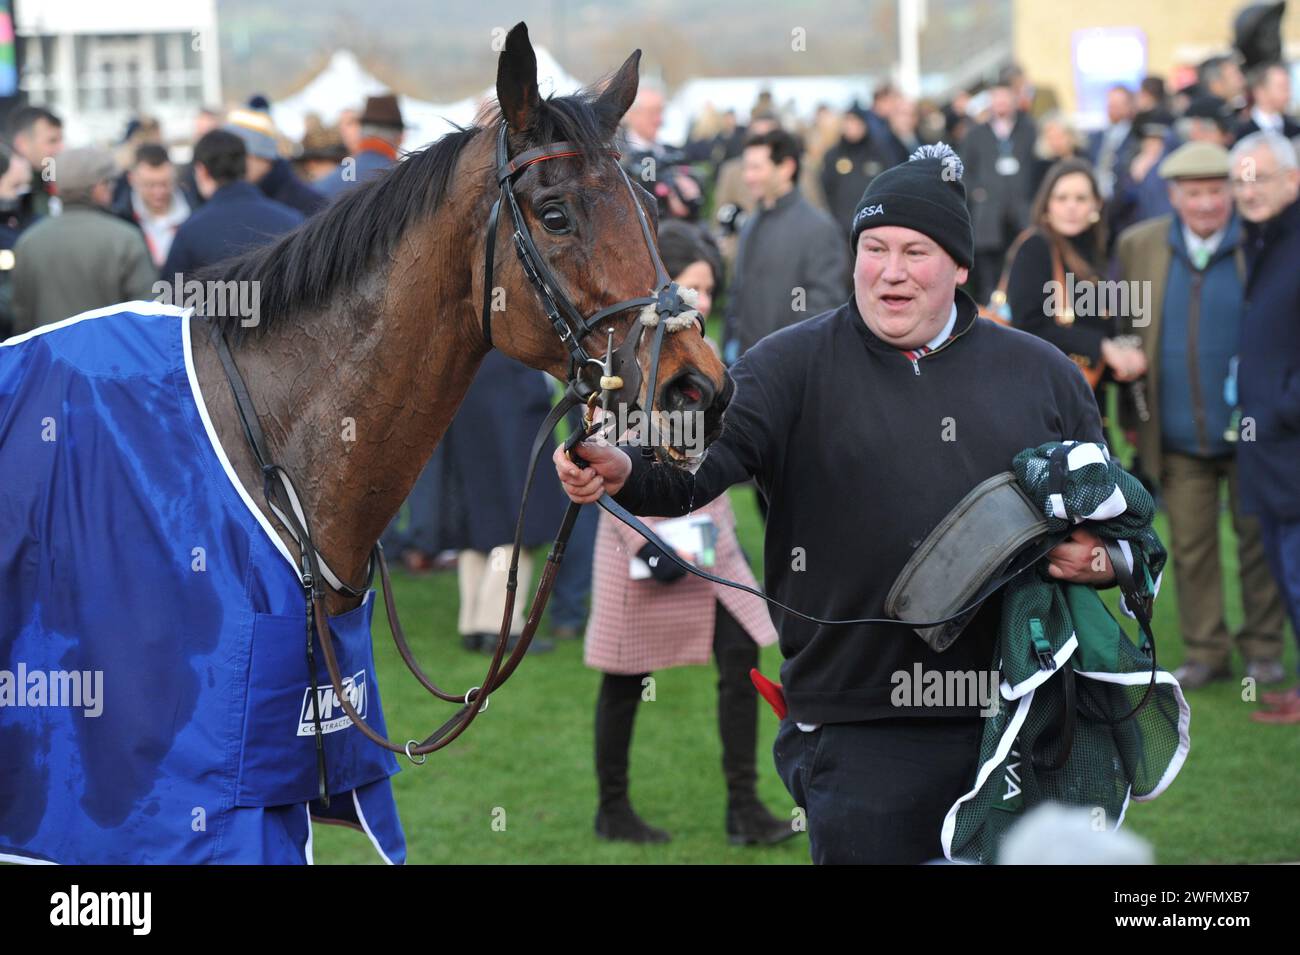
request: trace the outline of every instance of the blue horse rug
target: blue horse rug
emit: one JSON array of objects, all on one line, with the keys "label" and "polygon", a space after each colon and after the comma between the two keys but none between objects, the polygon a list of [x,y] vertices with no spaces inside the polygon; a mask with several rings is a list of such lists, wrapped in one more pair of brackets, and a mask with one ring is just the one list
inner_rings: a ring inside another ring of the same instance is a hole
[{"label": "blue horse rug", "polygon": [[[72,863],[311,863],[313,818],[362,828],[385,861],[405,861],[405,840],[390,787],[397,760],[365,739],[340,709],[316,646],[330,808],[320,805],[306,648],[305,601],[294,559],[238,480],[212,427],[191,359],[189,310],[135,301],[85,314],[0,343],[0,860]],[[385,733],[371,646],[372,591],[359,608],[331,620],[349,700],[374,727]]]}]

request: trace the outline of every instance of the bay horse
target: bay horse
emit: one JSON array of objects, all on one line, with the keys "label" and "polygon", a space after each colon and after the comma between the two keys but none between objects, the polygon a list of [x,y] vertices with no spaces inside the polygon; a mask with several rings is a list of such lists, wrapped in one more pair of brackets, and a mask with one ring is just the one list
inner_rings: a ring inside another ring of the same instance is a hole
[{"label": "bay horse", "polygon": [[[610,152],[619,122],[637,94],[639,50],[603,84],[571,96],[541,98],[526,26],[509,32],[498,62],[497,108],[350,191],[293,232],[220,267],[214,275],[257,295],[258,322],[250,327],[203,302],[196,311],[138,302],[85,314],[0,344],[0,585],[0,764],[0,860],[83,862],[310,862],[312,817],[358,824],[390,862],[405,856],[389,782],[397,761],[358,730],[385,739],[369,641],[371,553],[446,429],[489,347],[575,386],[592,369],[573,367],[574,346],[597,355],[621,332],[629,401],[646,409],[702,413],[706,443],[719,434],[732,383],[701,334],[661,334],[675,309],[653,238],[654,200],[628,179]],[[101,712],[44,706],[24,684],[14,705],[15,673],[44,673],[102,674]],[[269,486],[268,459],[288,476],[310,533],[257,492]],[[339,653],[322,640],[331,678],[320,685],[312,655],[312,618],[318,633],[339,635]],[[601,322],[578,329],[556,318],[556,299]],[[648,315],[627,305],[657,301],[664,320],[649,348]],[[307,580],[320,564],[341,582],[329,588]],[[606,395],[620,386],[607,364],[599,382]],[[683,463],[679,448],[656,451],[669,467]],[[470,719],[481,709],[472,691],[463,698]],[[483,302],[491,302],[490,344],[485,334]]]}]

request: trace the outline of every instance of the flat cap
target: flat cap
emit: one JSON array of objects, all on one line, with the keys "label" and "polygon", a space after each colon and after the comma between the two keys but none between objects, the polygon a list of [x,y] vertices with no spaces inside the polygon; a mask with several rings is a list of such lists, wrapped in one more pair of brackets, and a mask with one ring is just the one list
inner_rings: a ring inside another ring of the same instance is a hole
[{"label": "flat cap", "polygon": [[65,199],[79,199],[87,197],[98,182],[112,180],[118,173],[112,153],[107,150],[96,147],[83,147],[65,150],[54,159],[54,177],[59,194]]},{"label": "flat cap", "polygon": [[1221,146],[1206,142],[1193,141],[1180,146],[1163,160],[1157,170],[1159,175],[1166,180],[1228,178],[1230,166],[1228,151]]}]

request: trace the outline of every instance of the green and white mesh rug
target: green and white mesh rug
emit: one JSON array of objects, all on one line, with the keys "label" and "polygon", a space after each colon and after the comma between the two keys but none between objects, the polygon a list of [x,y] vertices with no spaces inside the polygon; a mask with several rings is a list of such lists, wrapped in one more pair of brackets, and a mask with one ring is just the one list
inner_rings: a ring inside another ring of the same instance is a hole
[{"label": "green and white mesh rug", "polygon": [[[1173,675],[1157,667],[1153,680],[1151,655],[1132,642],[1092,587],[1057,582],[1035,570],[1004,588],[998,657],[992,662],[1001,674],[999,709],[987,719],[973,788],[955,802],[944,820],[940,839],[949,860],[994,864],[1001,838],[1029,809],[1048,801],[1093,810],[1099,828],[1118,828],[1131,800],[1153,800],[1174,781],[1190,750],[1190,709]],[[1022,486],[1059,531],[1087,519],[1092,532],[1118,542],[1146,596],[1155,597],[1167,554],[1151,527],[1155,506],[1146,490],[1111,458],[1103,445],[1050,443],[1021,453],[1012,465]],[[1049,461],[1054,451],[1068,464],[1063,485],[1049,491]],[[1066,720],[1064,707],[1072,681],[1075,718]],[[1072,723],[1072,739],[1066,752],[1067,723]],[[1149,696],[1137,714],[1125,720],[1149,692]]]}]

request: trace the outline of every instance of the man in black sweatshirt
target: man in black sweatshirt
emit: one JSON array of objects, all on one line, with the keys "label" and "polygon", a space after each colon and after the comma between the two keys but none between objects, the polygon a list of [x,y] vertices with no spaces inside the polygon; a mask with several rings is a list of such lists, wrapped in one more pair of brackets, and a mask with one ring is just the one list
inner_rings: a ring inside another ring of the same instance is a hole
[{"label": "man in black sweatshirt", "polygon": [[[634,514],[683,515],[752,476],[770,503],[765,536],[765,588],[771,596],[807,614],[829,619],[883,617],[886,594],[913,551],[959,500],[984,479],[1008,469],[1020,450],[1052,440],[1104,441],[1096,403],[1078,367],[1046,341],[978,318],[975,302],[959,289],[971,265],[973,245],[958,157],[940,143],[876,177],[863,196],[853,223],[854,294],[843,306],[764,338],[731,368],[736,387],[722,433],[694,474],[590,441],[577,449],[590,466],[582,469],[557,452],[555,466],[572,500],[586,503],[607,491]],[[944,699],[941,705],[897,705],[900,674],[958,671],[979,674],[993,669],[999,601],[987,602],[953,646],[940,655],[904,627],[818,626],[773,608],[784,659],[781,673],[788,709],[773,749],[778,771],[807,818],[813,861],[915,863],[941,857],[940,831],[946,812],[973,784],[981,727],[978,701]],[[1050,554],[1050,573],[1063,580],[1104,585],[1114,580],[1098,539],[1082,529]]]}]

